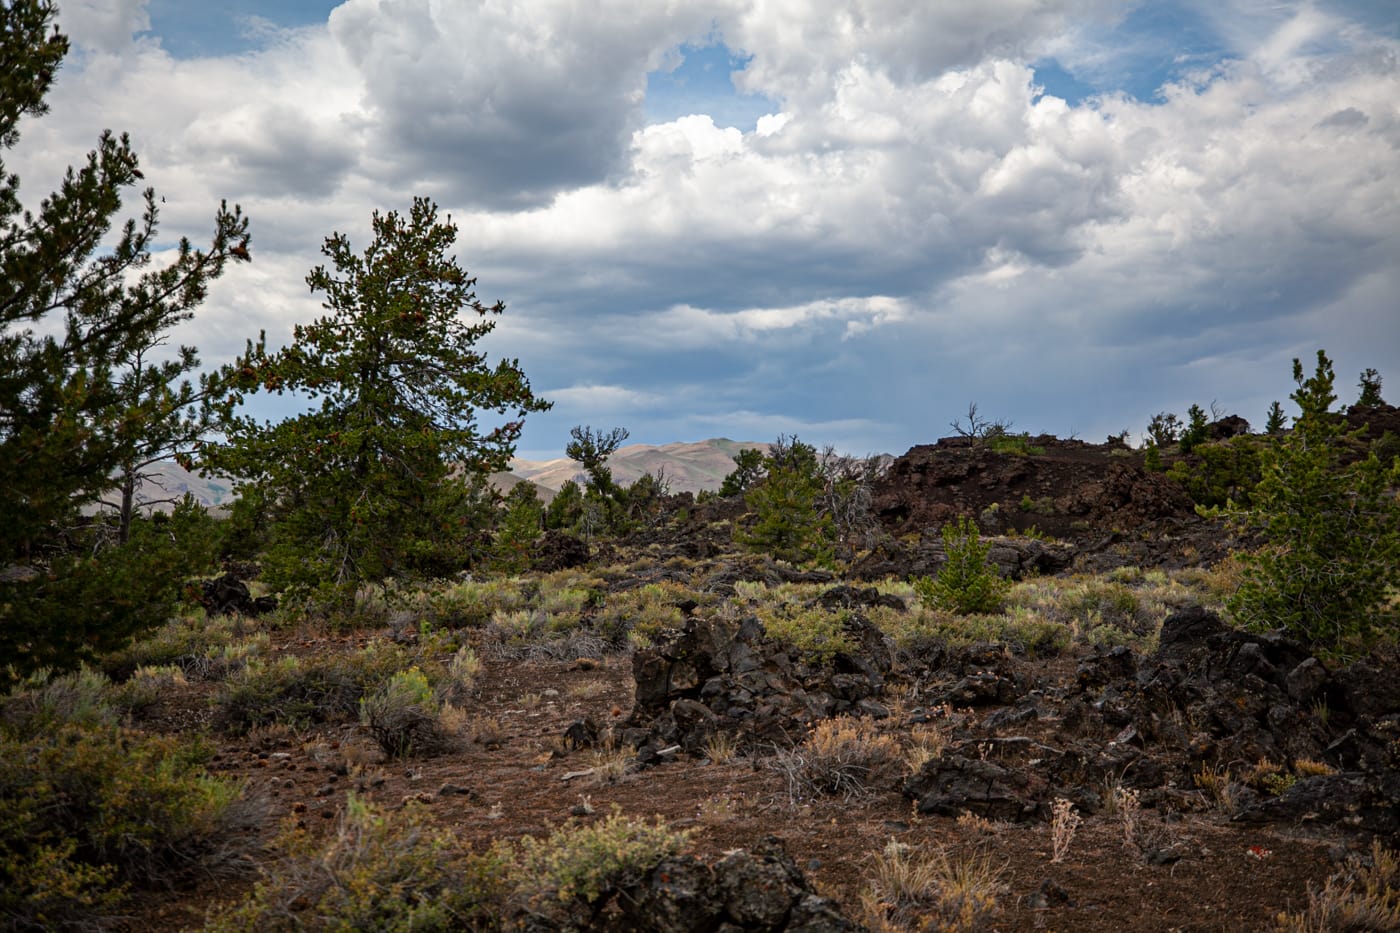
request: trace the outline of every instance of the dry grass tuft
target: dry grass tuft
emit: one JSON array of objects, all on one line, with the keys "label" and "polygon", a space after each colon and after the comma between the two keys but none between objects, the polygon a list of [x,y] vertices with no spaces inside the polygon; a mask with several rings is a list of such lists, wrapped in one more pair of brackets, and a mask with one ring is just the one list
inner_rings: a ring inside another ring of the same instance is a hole
[{"label": "dry grass tuft", "polygon": [[634,750],[619,742],[610,731],[597,748],[589,752],[594,781],[598,784],[611,784],[624,777],[628,772],[635,757]]},{"label": "dry grass tuft", "polygon": [[1322,891],[1310,891],[1308,908],[1300,914],[1282,913],[1275,919],[1280,933],[1329,933],[1333,931],[1400,930],[1400,859],[1395,852],[1383,848],[1377,839],[1366,858],[1351,857],[1347,868],[1328,879]]},{"label": "dry grass tuft", "polygon": [[909,744],[905,752],[904,759],[910,771],[916,774],[920,772],[925,764],[941,756],[947,744],[947,736],[936,726],[924,726],[911,731],[908,737]]},{"label": "dry grass tuft", "polygon": [[850,799],[872,793],[900,776],[904,766],[903,752],[894,737],[879,734],[870,721],[842,716],[820,722],[802,744],[791,749],[778,751],[772,765],[787,778],[789,798],[794,804],[804,797],[822,794],[835,794]]},{"label": "dry grass tuft", "polygon": [[1005,888],[1001,879],[1005,866],[995,864],[990,854],[984,851],[961,858],[952,858],[942,846],[923,853],[906,844],[891,840],[873,860],[867,888],[861,898],[866,924],[879,933],[886,933],[913,928],[959,933],[987,929],[998,909],[998,897]]},{"label": "dry grass tuft", "polygon": [[1235,810],[1234,793],[1232,787],[1233,777],[1229,769],[1222,767],[1213,769],[1203,764],[1194,777],[1195,784],[1218,809],[1228,812]]},{"label": "dry grass tuft", "polygon": [[705,754],[714,764],[725,764],[737,757],[739,750],[738,742],[734,734],[729,732],[717,731],[706,738],[705,745]]}]

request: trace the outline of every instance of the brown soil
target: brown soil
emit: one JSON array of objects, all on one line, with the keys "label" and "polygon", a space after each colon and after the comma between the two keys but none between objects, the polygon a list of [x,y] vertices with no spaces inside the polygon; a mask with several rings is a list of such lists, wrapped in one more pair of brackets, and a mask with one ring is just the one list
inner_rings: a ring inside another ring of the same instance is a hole
[{"label": "brown soil", "polygon": [[[616,806],[635,817],[657,815],[693,833],[694,851],[711,857],[776,834],[822,893],[837,899],[855,917],[871,859],[892,837],[919,849],[940,845],[956,856],[986,852],[1001,868],[1004,889],[994,929],[1010,931],[1247,930],[1267,927],[1279,911],[1305,906],[1309,886],[1317,887],[1337,868],[1338,842],[1297,827],[1242,827],[1210,808],[1174,813],[1144,810],[1140,832],[1158,844],[1169,840],[1183,857],[1171,865],[1152,865],[1125,843],[1118,818],[1100,813],[1084,820],[1064,861],[1052,864],[1050,830],[1045,822],[977,827],[956,819],[919,815],[895,786],[859,799],[792,799],[783,777],[761,755],[720,764],[686,757],[608,782],[573,774],[593,767],[591,750],[566,750],[559,739],[569,724],[586,715],[601,723],[621,721],[631,709],[631,662],[615,656],[590,669],[575,662],[487,660],[474,710],[481,717],[467,730],[480,738],[440,758],[388,762],[364,752],[369,742],[352,725],[295,734],[271,732],[221,741],[212,770],[241,779],[269,802],[265,828],[269,834],[290,817],[314,832],[331,830],[350,790],[390,808],[418,799],[473,847],[485,847],[495,838],[546,833],[586,805],[599,815]],[[243,894],[248,884],[223,882],[145,897],[127,930],[175,929],[200,924],[211,904]],[[208,723],[212,685],[193,684],[168,697],[147,724],[153,728],[186,731]],[[1074,659],[1062,658],[1039,663],[1042,677],[1073,677]],[[332,763],[356,756],[367,762],[359,776],[336,776]],[[352,647],[327,639],[316,650]],[[288,643],[278,650],[307,651],[305,643]]]}]

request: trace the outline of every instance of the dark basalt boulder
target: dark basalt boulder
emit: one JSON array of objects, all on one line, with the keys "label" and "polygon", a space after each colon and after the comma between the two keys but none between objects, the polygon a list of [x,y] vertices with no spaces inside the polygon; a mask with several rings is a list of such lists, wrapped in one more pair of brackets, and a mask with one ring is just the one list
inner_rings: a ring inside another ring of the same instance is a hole
[{"label": "dark basalt boulder", "polygon": [[793,648],[768,638],[761,622],[755,616],[736,621],[696,616],[687,619],[679,633],[662,644],[636,652],[633,659],[635,698],[632,714],[624,726],[624,739],[639,747],[644,761],[648,750],[677,744],[694,753],[701,750],[710,736],[719,731],[735,733],[750,741],[789,742],[805,733],[811,723],[838,715],[863,711],[880,692],[892,663],[882,634],[857,611],[846,612],[843,622],[855,650],[838,654],[825,663],[813,663]]},{"label": "dark basalt boulder", "polygon": [[531,553],[531,565],[540,572],[551,572],[583,566],[587,564],[592,556],[587,542],[571,534],[552,529],[546,531],[533,545]]},{"label": "dark basalt boulder", "polygon": [[924,764],[919,773],[907,779],[904,786],[904,795],[915,801],[920,813],[955,817],[966,811],[991,820],[1022,821],[1038,817],[1043,808],[1036,792],[1034,779],[1025,771],[1006,767],[994,762],[951,754],[936,758]]},{"label": "dark basalt boulder", "polygon": [[835,902],[817,895],[778,838],[769,835],[751,851],[737,850],[729,853],[716,863],[708,866],[690,854],[664,859],[638,883],[625,889],[617,900],[621,914],[611,920],[608,929],[650,931],[654,933],[716,933],[720,931],[770,931],[774,933],[840,933],[865,929],[843,916]]},{"label": "dark basalt boulder", "polygon": [[210,615],[216,615],[237,613],[247,616],[256,616],[277,609],[277,601],[274,596],[252,597],[247,585],[231,572],[202,583],[197,597],[198,601]]}]

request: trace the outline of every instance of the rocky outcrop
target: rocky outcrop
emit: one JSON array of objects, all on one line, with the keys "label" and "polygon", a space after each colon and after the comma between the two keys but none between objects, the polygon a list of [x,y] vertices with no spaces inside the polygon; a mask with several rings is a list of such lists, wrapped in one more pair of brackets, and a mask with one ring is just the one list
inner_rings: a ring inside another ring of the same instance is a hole
[{"label": "rocky outcrop", "polygon": [[835,902],[816,894],[778,838],[769,835],[753,851],[735,850],[711,866],[688,854],[666,859],[650,871],[640,883],[625,890],[619,898],[620,916],[610,919],[607,929],[646,930],[655,933],[709,933],[713,931],[766,931],[792,933],[840,933],[865,929],[843,916]]},{"label": "rocky outcrop", "polygon": [[[1300,643],[1281,634],[1243,632],[1229,627],[1213,612],[1194,607],[1171,615],[1161,627],[1158,651],[1138,663],[1121,649],[1087,658],[1078,666],[1076,691],[1089,702],[1082,714],[1126,735],[1176,773],[1177,784],[1190,787],[1193,774],[1202,769],[1232,770],[1236,779],[1262,761],[1292,775],[1263,792],[1240,783],[1233,788],[1238,820],[1252,822],[1294,821],[1333,822],[1391,836],[1400,831],[1400,683],[1393,666],[1370,660],[1332,671]],[[1300,779],[1290,772],[1302,760],[1334,772]]]},{"label": "rocky outcrop", "polygon": [[[639,759],[645,764],[657,749],[677,745],[695,753],[703,750],[706,740],[719,730],[736,734],[745,740],[788,743],[805,733],[810,723],[844,713],[884,710],[874,702],[892,663],[882,634],[856,610],[846,612],[844,625],[856,650],[839,653],[826,662],[815,662],[791,647],[767,637],[763,624],[754,616],[737,621],[711,617],[689,618],[678,635],[662,644],[634,654],[635,705],[622,735],[639,749]],[[840,603],[880,598],[878,593],[840,587],[824,598]]]},{"label": "rocky outcrop", "polygon": [[1094,539],[1113,529],[1130,529],[1165,518],[1193,516],[1193,504],[1180,487],[1163,475],[1142,469],[1139,454],[1120,445],[1094,445],[1042,436],[1027,440],[1027,453],[998,453],[985,444],[973,444],[962,438],[946,438],[933,445],[916,446],[894,461],[873,492],[873,508],[888,530],[897,536],[941,526],[963,515],[975,516],[986,532],[1025,531],[1032,527],[1058,538],[1081,541]]},{"label": "rocky outcrop", "polygon": [[277,609],[277,600],[275,596],[252,597],[248,586],[233,573],[227,573],[219,577],[201,582],[197,599],[210,615],[216,615],[236,613],[247,616],[255,616]]}]

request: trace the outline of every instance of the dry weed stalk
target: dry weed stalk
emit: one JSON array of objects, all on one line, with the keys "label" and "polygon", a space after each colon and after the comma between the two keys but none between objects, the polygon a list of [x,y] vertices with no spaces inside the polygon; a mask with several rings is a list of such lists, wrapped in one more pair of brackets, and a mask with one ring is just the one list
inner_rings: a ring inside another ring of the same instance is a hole
[{"label": "dry weed stalk", "polygon": [[593,780],[598,784],[613,783],[626,775],[634,756],[632,750],[618,742],[615,736],[610,731],[599,746],[590,753]]},{"label": "dry weed stalk", "polygon": [[1138,791],[1117,786],[1113,792],[1115,807],[1122,829],[1124,846],[1131,848],[1140,848],[1139,823],[1141,808]]},{"label": "dry weed stalk", "polygon": [[1234,793],[1232,789],[1232,775],[1228,768],[1221,767],[1214,770],[1202,763],[1201,769],[1194,775],[1195,783],[1218,808],[1225,811],[1232,811],[1234,807]]},{"label": "dry weed stalk", "polygon": [[1072,803],[1066,798],[1056,798],[1052,805],[1052,863],[1060,863],[1068,852],[1078,827],[1083,820],[1075,810]]},{"label": "dry weed stalk", "polygon": [[965,832],[977,836],[992,835],[999,827],[991,821],[970,811],[963,811],[955,820],[956,825]]}]

